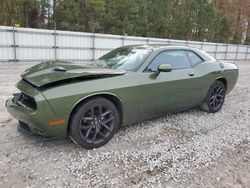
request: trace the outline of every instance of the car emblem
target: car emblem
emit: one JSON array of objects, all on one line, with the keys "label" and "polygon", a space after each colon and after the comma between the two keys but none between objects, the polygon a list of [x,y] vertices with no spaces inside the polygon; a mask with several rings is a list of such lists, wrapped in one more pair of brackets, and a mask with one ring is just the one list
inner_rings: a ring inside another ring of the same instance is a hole
[{"label": "car emblem", "polygon": [[224,68],[224,64],[223,63],[219,63],[220,67],[223,69]]}]

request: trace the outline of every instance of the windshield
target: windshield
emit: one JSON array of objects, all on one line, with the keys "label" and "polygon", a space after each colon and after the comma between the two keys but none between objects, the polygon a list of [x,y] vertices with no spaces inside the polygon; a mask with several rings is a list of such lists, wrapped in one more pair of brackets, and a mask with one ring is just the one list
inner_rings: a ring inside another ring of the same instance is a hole
[{"label": "windshield", "polygon": [[96,67],[109,68],[122,70],[131,71],[137,71],[151,53],[153,51],[149,49],[144,49],[129,47],[122,47],[114,50],[101,57],[97,60],[91,63],[91,65],[98,66]]}]

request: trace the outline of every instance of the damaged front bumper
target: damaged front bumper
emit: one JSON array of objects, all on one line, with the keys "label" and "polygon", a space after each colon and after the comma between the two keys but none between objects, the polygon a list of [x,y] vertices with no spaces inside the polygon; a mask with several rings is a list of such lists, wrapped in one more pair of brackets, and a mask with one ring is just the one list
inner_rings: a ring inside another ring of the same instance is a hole
[{"label": "damaged front bumper", "polygon": [[[68,119],[64,117],[56,115],[45,98],[40,91],[33,87],[27,83],[21,80],[17,85],[17,89],[21,90],[21,93],[16,94],[11,98],[6,101],[5,105],[7,109],[11,116],[12,116],[20,122],[28,126],[29,134],[46,138],[57,137],[66,137],[67,133],[67,125]],[[63,123],[55,125],[48,124],[53,121],[60,120],[64,120]]]}]

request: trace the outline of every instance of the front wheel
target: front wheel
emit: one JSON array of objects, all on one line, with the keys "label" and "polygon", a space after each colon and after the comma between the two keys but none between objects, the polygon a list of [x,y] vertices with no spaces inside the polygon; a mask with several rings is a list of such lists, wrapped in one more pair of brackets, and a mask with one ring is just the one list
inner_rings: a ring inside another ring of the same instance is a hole
[{"label": "front wheel", "polygon": [[88,101],[80,106],[75,112],[72,116],[71,121],[69,132],[69,135],[72,140],[81,146],[87,149],[97,148],[107,143],[114,135],[118,129],[119,125],[119,114],[114,104],[110,101],[104,98],[95,98]]},{"label": "front wheel", "polygon": [[225,86],[222,82],[217,80],[217,81],[214,82],[209,89],[208,93],[207,94],[204,102],[202,106],[200,107],[205,110],[212,113],[215,113],[219,111],[223,105],[225,98],[226,90]]}]

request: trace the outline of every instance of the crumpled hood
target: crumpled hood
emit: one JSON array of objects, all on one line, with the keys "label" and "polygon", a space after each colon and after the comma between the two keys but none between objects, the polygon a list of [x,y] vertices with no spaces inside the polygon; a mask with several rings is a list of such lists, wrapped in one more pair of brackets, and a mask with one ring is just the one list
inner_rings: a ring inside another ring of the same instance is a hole
[{"label": "crumpled hood", "polygon": [[96,78],[103,77],[120,75],[125,74],[126,71],[121,70],[117,70],[105,68],[98,68],[90,66],[71,63],[72,62],[58,61],[51,61],[47,62],[44,62],[31,67],[25,71],[24,72],[21,76],[23,79],[38,87],[61,81],[66,80],[77,78]]}]

